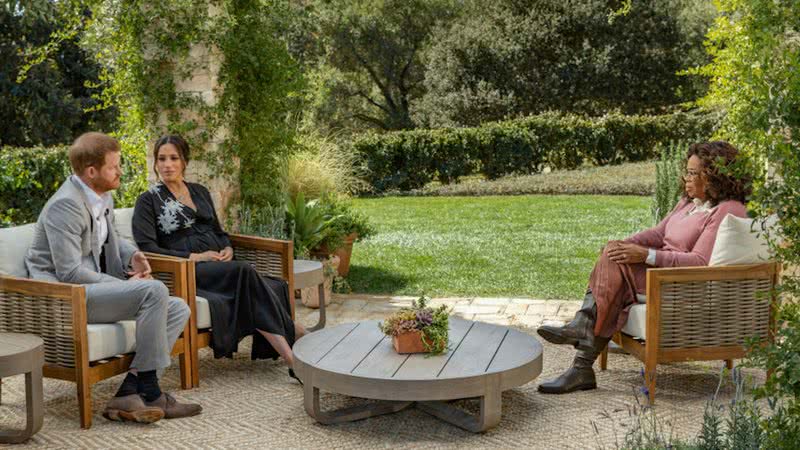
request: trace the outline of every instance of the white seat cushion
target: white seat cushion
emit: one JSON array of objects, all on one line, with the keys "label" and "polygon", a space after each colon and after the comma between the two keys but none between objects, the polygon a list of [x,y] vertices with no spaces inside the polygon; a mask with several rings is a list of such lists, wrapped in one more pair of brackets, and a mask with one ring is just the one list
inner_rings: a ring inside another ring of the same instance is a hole
[{"label": "white seat cushion", "polygon": [[646,336],[646,323],[647,319],[646,304],[640,303],[632,306],[629,312],[628,320],[621,331],[626,334],[636,339],[640,339],[644,340]]},{"label": "white seat cushion", "polygon": [[87,325],[87,330],[89,361],[96,361],[135,351],[136,345],[136,324],[135,320],[127,320],[108,324],[91,324]]},{"label": "white seat cushion", "polygon": [[770,217],[765,220],[742,218],[729,214],[722,220],[719,227],[709,263],[709,266],[720,266],[740,264],[755,264],[764,262],[770,259],[770,252],[766,237],[766,230],[773,229],[778,219],[774,216]]},{"label": "white seat cushion", "polygon": [[20,277],[27,277],[28,273],[25,264],[25,256],[33,240],[35,228],[35,224],[28,224],[17,227],[5,228],[0,229],[0,264],[0,274],[5,274]]},{"label": "white seat cushion", "polygon": [[197,329],[205,329],[211,327],[211,317],[209,305],[208,300],[200,296],[196,296]]},{"label": "white seat cushion", "polygon": [[111,324],[89,324],[87,327],[89,361],[95,361],[134,351],[136,343],[135,339],[136,327],[135,321],[131,320],[127,320]]}]

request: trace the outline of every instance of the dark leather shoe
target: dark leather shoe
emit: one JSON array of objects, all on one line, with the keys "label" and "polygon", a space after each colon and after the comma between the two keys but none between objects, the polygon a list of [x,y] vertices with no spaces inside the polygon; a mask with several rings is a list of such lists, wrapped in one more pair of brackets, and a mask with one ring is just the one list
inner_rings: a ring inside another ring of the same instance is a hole
[{"label": "dark leather shoe", "polygon": [[142,423],[152,423],[164,418],[165,414],[163,410],[157,407],[148,406],[138,393],[125,396],[112,398],[108,403],[102,415],[109,420],[116,421],[128,421]]},{"label": "dark leather shoe", "polygon": [[188,403],[179,403],[172,395],[163,392],[162,395],[157,399],[151,402],[146,402],[146,405],[160,408],[164,413],[164,417],[167,419],[180,418],[193,416],[198,414],[202,411],[202,407],[198,404]]},{"label": "dark leather shoe", "polygon": [[594,340],[594,335],[593,322],[589,321],[574,321],[562,327],[547,326],[543,325],[537,329],[537,333],[548,342],[559,345],[571,345],[579,350],[593,350],[595,345]]},{"label": "dark leather shoe", "polygon": [[538,391],[542,393],[551,394],[563,394],[581,390],[589,390],[597,388],[596,380],[594,372],[591,367],[570,367],[567,371],[555,379],[543,383],[538,386]]},{"label": "dark leather shoe", "polygon": [[579,350],[586,351],[591,351],[595,348],[594,335],[594,328],[596,316],[596,305],[592,292],[587,292],[585,296],[580,310],[577,311],[572,321],[562,327],[544,326],[539,327],[537,333],[548,342],[559,345],[571,345]]}]

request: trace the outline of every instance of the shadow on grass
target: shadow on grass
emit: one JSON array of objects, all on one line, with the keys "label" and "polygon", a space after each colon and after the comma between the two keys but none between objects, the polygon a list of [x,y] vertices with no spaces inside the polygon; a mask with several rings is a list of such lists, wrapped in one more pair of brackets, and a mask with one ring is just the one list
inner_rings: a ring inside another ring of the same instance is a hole
[{"label": "shadow on grass", "polygon": [[399,292],[408,285],[411,280],[406,276],[377,267],[352,265],[347,280],[354,293],[381,294],[394,294]]}]

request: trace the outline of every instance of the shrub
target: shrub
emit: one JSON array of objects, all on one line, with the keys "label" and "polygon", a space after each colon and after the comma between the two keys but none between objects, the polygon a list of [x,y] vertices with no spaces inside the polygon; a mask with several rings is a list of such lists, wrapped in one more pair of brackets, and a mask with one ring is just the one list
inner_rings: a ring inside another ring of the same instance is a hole
[{"label": "shrub", "polygon": [[689,144],[681,143],[670,143],[669,145],[661,147],[661,156],[660,161],[656,162],[656,185],[651,208],[654,223],[659,223],[675,206],[678,202],[682,193],[681,188],[680,177],[682,176],[685,162],[685,154]]},{"label": "shrub", "polygon": [[[28,148],[4,147],[0,150],[0,227],[8,227],[36,221],[41,210],[48,200],[52,196],[71,173],[71,169],[68,158],[68,146],[56,146],[54,147],[32,147]],[[115,207],[132,207],[138,195],[146,189],[145,156],[136,146],[135,139],[121,138],[120,142],[123,155],[123,169],[122,184],[115,194]]]},{"label": "shrub", "polygon": [[36,221],[39,213],[47,201],[57,190],[70,173],[69,163],[67,153],[67,147],[38,147],[26,148],[4,147],[0,153],[0,227],[7,227]]},{"label": "shrub", "polygon": [[333,139],[314,134],[298,135],[297,143],[300,150],[290,156],[288,163],[288,187],[291,198],[295,198],[298,192],[303,192],[307,199],[320,198],[325,192],[333,192],[341,194],[348,194],[366,190],[369,186],[362,180],[363,172],[358,166],[356,155],[343,149]]},{"label": "shrub", "polygon": [[353,150],[361,159],[368,170],[367,180],[377,192],[418,189],[434,179],[444,184],[455,182],[462,176],[479,173],[489,179],[496,179],[510,174],[522,175],[539,173],[546,166],[555,169],[574,169],[587,162],[595,165],[618,164],[623,162],[648,160],[658,156],[659,144],[680,140],[702,141],[708,139],[715,130],[718,117],[716,113],[697,112],[652,116],[626,116],[616,113],[594,118],[552,112],[510,121],[489,123],[477,128],[442,129],[405,131],[380,135],[368,134],[358,137],[352,144]]}]

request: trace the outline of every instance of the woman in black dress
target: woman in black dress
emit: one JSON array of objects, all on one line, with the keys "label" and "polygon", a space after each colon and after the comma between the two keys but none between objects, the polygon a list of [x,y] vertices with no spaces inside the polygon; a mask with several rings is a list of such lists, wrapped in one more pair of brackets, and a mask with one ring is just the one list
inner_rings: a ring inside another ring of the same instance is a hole
[{"label": "woman in black dress", "polygon": [[134,239],[141,250],[191,259],[196,262],[196,281],[197,293],[209,301],[213,333],[211,344],[215,357],[231,357],[243,337],[254,334],[251,358],[276,358],[279,354],[288,363],[290,376],[294,378],[292,344],[306,333],[305,329],[291,320],[288,285],[284,280],[260,276],[250,264],[235,260],[229,237],[220,226],[209,191],[204,186],[184,181],[184,172],[189,159],[189,146],[180,136],[168,135],[159,139],[154,146],[154,169],[160,181],[139,197],[136,203],[132,224]]}]

